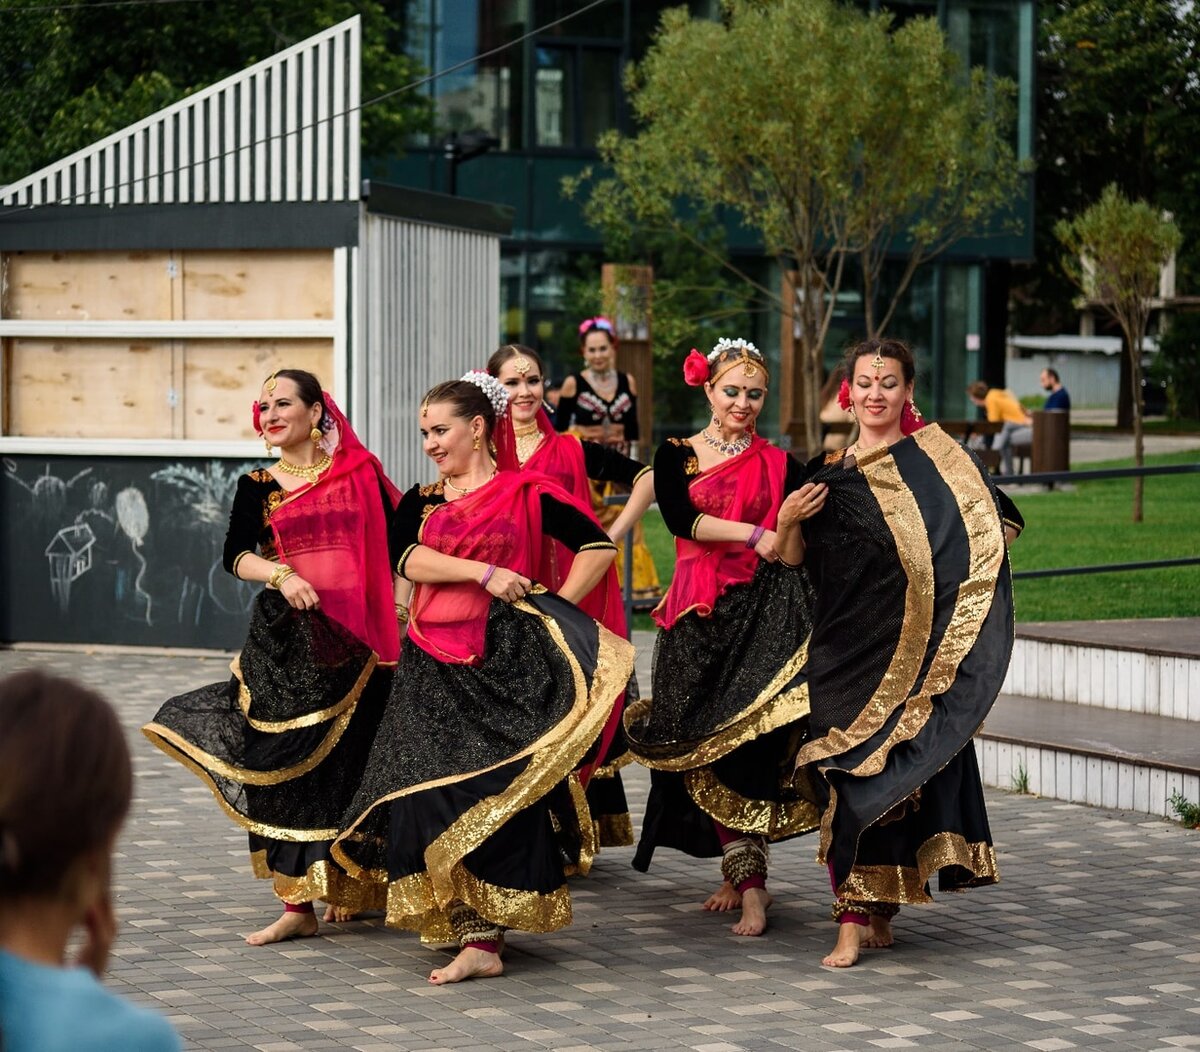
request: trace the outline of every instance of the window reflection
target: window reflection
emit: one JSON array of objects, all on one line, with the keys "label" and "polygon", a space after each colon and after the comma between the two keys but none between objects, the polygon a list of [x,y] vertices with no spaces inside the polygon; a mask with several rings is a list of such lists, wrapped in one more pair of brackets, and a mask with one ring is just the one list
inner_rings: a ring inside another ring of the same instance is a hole
[{"label": "window reflection", "polygon": [[537,51],[537,67],[535,73],[535,111],[536,141],[539,146],[560,147],[574,145],[575,140],[573,99],[575,93],[573,51],[559,48],[539,47]]}]

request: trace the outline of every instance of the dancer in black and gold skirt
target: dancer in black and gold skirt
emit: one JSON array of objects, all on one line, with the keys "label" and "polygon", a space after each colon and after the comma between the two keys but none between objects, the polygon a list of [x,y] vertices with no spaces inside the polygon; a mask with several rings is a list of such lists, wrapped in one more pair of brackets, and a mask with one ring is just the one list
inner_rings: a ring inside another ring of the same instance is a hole
[{"label": "dancer in black and gold skirt", "polygon": [[[398,575],[414,582],[406,643],[371,756],[333,854],[352,876],[377,883],[386,893],[387,923],[418,931],[425,941],[458,941],[459,955],[447,967],[434,969],[429,981],[440,984],[500,974],[503,930],[553,931],[571,922],[568,870],[586,871],[596,844],[585,798],[572,772],[604,728],[632,669],[633,649],[572,605],[594,588],[615,557],[614,545],[582,507],[547,477],[518,469],[504,385],[482,372],[429,391],[420,411],[425,450],[438,467],[440,481],[405,493],[394,522],[393,549]],[[574,553],[571,567],[556,595],[533,583],[546,538],[555,538]]]},{"label": "dancer in black and gold skirt", "polygon": [[656,491],[664,519],[676,539],[677,564],[673,582],[654,616],[660,627],[654,658],[653,697],[627,709],[626,730],[635,759],[652,768],[652,786],[635,866],[645,870],[657,846],[673,847],[698,857],[721,856],[725,883],[704,905],[709,910],[743,909],[735,934],[760,935],[766,926],[768,844],[815,828],[819,812],[790,786],[791,763],[806,731],[808,702],[802,674],[811,600],[799,523],[820,508],[824,488],[803,483],[803,466],[754,432],[769,380],[764,360],[752,343],[722,340],[707,357],[694,350],[684,364],[685,381],[705,388],[713,413],[712,423],[691,439],[663,444],[655,457]]},{"label": "dancer in black and gold skirt", "polygon": [[819,860],[828,865],[837,900],[833,916],[840,924],[837,946],[822,962],[839,968],[855,964],[860,948],[891,945],[891,919],[901,904],[929,902],[929,881],[948,891],[994,883],[998,876],[972,737],[987,714],[1005,676],[1013,640],[1013,610],[1006,541],[1018,533],[1022,522],[1012,503],[996,491],[978,460],[935,425],[923,426],[912,402],[914,365],[911,351],[897,340],[869,340],[850,352],[841,403],[857,417],[861,436],[851,448],[821,456],[810,464],[810,478],[828,487],[824,509],[804,525],[806,563],[817,593],[806,668],[811,707],[810,737],[798,754],[797,780],[822,806]]},{"label": "dancer in black and gold skirt", "polygon": [[310,372],[286,369],[271,375],[254,405],[255,428],[281,453],[278,463],[240,478],[225,546],[225,568],[236,577],[266,585],[254,602],[247,641],[233,665],[233,678],[169,700],[143,731],[154,744],[198,774],[233,821],[248,830],[255,875],[271,879],[286,911],[276,922],[246,938],[254,946],[317,932],[312,899],[331,903],[325,919],[340,919],[358,910],[383,906],[377,886],[350,878],[330,860],[329,850],[366,758],[400,647],[387,546],[388,521],[398,497],[376,458],[361,445],[345,417]]}]

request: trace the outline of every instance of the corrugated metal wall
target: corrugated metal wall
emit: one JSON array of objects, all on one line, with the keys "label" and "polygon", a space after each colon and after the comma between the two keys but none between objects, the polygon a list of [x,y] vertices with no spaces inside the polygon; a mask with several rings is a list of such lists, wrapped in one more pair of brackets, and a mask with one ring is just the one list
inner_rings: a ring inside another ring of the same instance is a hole
[{"label": "corrugated metal wall", "polygon": [[360,17],[355,16],[232,76],[0,190],[0,202],[7,205],[188,203],[353,200],[359,196]]},{"label": "corrugated metal wall", "polygon": [[437,475],[420,448],[419,405],[423,393],[436,383],[460,377],[469,368],[483,368],[496,345],[499,331],[500,243],[497,235],[465,231],[366,213],[358,252],[359,322],[360,350],[355,360],[352,384],[359,410],[356,418],[367,421],[362,440],[380,457],[395,483],[405,489],[417,482],[432,481]]}]

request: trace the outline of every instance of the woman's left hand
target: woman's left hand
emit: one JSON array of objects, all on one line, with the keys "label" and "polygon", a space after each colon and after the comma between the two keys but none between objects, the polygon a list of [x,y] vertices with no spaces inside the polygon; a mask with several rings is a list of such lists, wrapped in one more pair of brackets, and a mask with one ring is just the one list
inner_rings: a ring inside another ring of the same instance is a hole
[{"label": "woman's left hand", "polygon": [[829,488],[823,483],[807,483],[789,494],[782,504],[777,517],[777,526],[782,529],[791,527],[814,516],[823,509]]}]

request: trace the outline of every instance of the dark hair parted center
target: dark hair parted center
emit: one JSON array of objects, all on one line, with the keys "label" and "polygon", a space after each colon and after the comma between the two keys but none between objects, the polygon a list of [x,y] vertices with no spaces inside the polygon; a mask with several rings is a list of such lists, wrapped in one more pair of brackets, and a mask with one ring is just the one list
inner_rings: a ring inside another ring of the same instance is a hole
[{"label": "dark hair parted center", "polygon": [[905,384],[912,384],[915,379],[915,363],[913,354],[909,346],[901,340],[889,338],[870,338],[859,342],[850,347],[845,356],[845,361],[847,379],[853,382],[855,367],[859,359],[864,356],[888,358],[896,360],[900,363]]},{"label": "dark hair parted center", "polygon": [[487,364],[487,373],[498,378],[500,370],[505,363],[517,357],[523,357],[531,361],[541,376],[545,379],[545,369],[544,364],[539,354],[531,348],[520,344],[506,344],[494,352],[490,357]]}]

